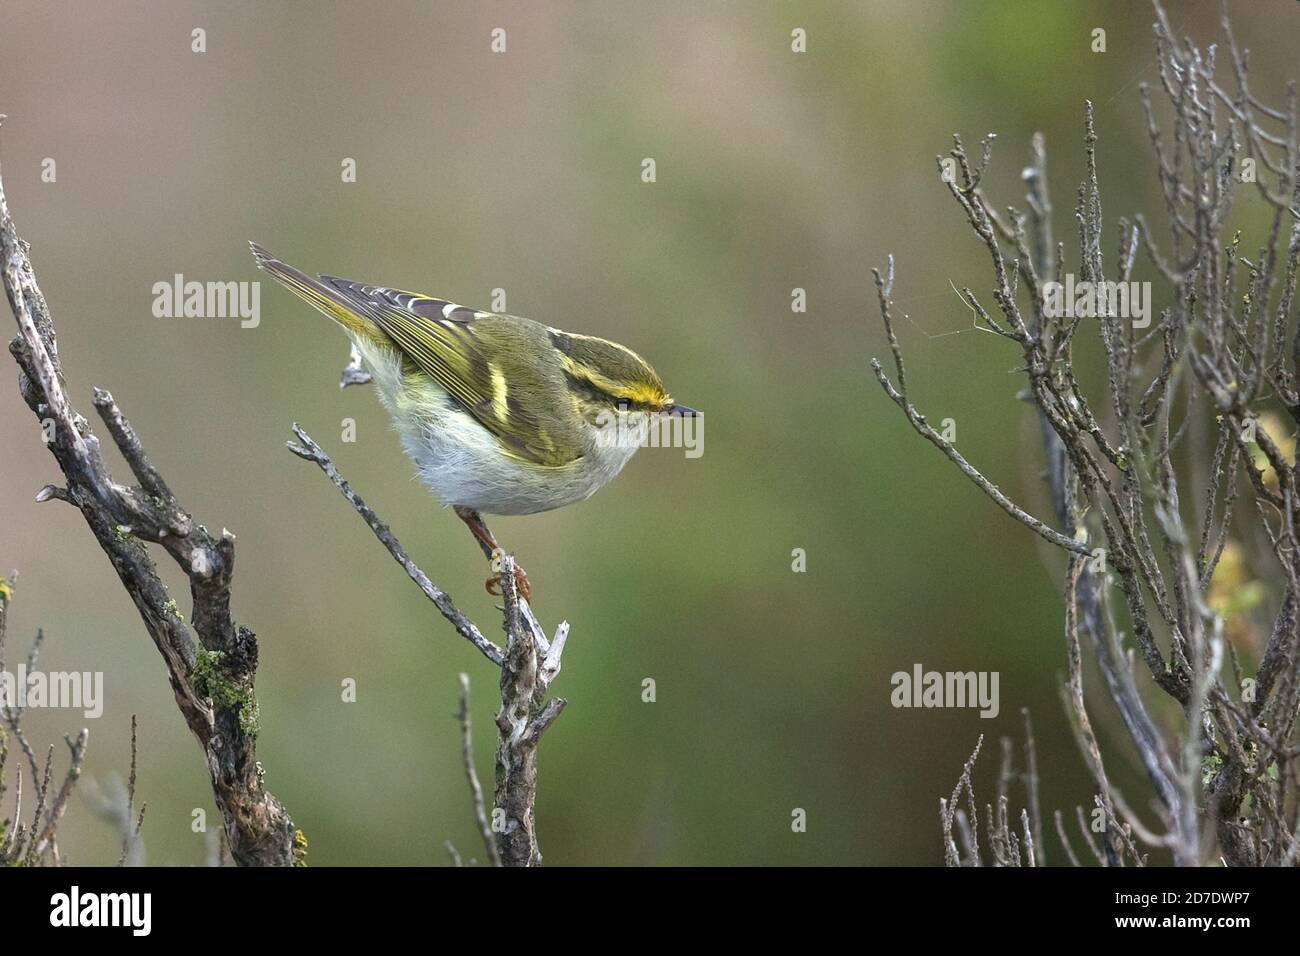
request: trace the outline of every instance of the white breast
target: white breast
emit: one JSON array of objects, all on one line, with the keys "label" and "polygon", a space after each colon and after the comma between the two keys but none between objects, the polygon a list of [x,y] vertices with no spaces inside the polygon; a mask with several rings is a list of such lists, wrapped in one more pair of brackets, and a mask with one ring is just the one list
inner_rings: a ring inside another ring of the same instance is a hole
[{"label": "white breast", "polygon": [[638,448],[639,441],[613,443],[596,441],[595,428],[584,456],[564,466],[545,467],[507,456],[497,439],[431,381],[426,390],[416,391],[406,386],[401,371],[401,360],[397,352],[359,340],[356,345],[380,398],[392,416],[404,450],[416,465],[418,478],[445,504],[461,506],[491,514],[508,515],[532,514],[584,500],[617,475]]}]

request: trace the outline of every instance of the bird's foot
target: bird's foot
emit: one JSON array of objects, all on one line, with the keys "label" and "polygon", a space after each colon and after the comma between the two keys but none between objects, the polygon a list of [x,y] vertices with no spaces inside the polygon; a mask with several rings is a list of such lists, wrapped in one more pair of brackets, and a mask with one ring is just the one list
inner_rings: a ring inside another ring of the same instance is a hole
[{"label": "bird's foot", "polygon": [[[500,583],[500,568],[502,551],[498,549],[492,554],[492,568],[496,573],[485,582],[486,589],[492,596],[501,596]],[[514,575],[517,592],[524,600],[531,600],[531,586],[527,574],[521,566],[514,564]]]}]

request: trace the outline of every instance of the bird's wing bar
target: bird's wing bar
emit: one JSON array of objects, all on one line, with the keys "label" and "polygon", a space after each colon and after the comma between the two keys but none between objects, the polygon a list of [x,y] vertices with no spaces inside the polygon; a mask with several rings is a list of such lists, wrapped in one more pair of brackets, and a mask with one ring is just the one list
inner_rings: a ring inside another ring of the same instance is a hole
[{"label": "bird's wing bar", "polygon": [[489,352],[475,329],[476,320],[490,316],[445,300],[323,275],[320,280],[349,301],[380,328],[404,354],[452,396],[487,429],[499,438],[508,454],[539,464],[552,465],[563,464],[537,421],[506,401],[507,386],[502,369],[492,363]]}]

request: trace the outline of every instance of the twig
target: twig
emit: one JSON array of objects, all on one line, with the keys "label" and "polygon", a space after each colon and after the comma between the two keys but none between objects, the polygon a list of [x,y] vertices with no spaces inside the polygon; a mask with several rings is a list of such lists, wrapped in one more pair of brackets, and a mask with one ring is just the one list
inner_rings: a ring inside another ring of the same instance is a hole
[{"label": "twig", "polygon": [[500,867],[502,864],[488,818],[484,795],[474,764],[469,700],[470,688],[469,676],[463,672],[458,675],[461,688],[459,710],[457,714],[462,729],[462,752],[465,769],[471,792],[475,816],[486,850],[490,865]]},{"label": "twig", "polygon": [[130,829],[130,820],[134,811],[137,771],[137,719],[134,713],[131,720],[130,765],[126,796],[125,816],[127,825],[124,832],[122,848],[118,863],[119,867],[125,865],[134,845],[138,840],[145,813],[146,805],[142,804],[139,810],[134,829]]},{"label": "twig", "polygon": [[489,660],[498,665],[502,664],[503,652],[499,647],[483,636],[479,629],[457,608],[448,595],[434,584],[409,556],[389,528],[351,487],[324,450],[295,422],[292,427],[301,444],[286,443],[291,452],[303,460],[315,462],[367,524],[375,535],[418,587],[452,625],[458,633],[472,644]]},{"label": "twig", "polygon": [[[952,836],[952,827],[957,815],[961,793],[964,789],[974,800],[974,792],[971,776],[984,739],[982,733],[978,739],[974,749],[964,764],[962,772],[950,798],[946,801],[941,800],[941,819],[944,839],[945,857],[945,865],[952,867],[961,866],[961,860]],[[973,801],[972,812],[971,866],[979,863],[976,821],[973,815]]]},{"label": "twig", "polygon": [[487,824],[469,748],[467,700],[462,699],[463,745],[480,831],[490,844],[495,837],[495,850],[489,856],[495,866],[539,866],[543,860],[537,846],[534,816],[537,766],[536,749],[542,735],[567,703],[561,698],[546,699],[547,689],[559,672],[570,626],[563,621],[549,640],[527,602],[518,594],[512,555],[502,554],[498,568],[504,600],[503,625],[508,639],[505,651],[485,638],[479,630],[409,557],[389,528],[351,487],[324,451],[298,424],[292,426],[300,444],[288,443],[289,450],[302,459],[316,463],[411,578],[454,628],[488,659],[501,667],[500,686],[502,703],[495,722],[498,729],[493,820],[501,822],[495,833]]}]

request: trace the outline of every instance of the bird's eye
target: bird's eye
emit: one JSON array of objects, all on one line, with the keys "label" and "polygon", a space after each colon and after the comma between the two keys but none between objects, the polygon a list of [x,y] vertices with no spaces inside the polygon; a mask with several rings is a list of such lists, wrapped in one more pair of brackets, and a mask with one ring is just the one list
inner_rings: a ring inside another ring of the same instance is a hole
[{"label": "bird's eye", "polygon": [[631,402],[627,399],[618,399],[616,403],[617,409],[622,412],[627,412],[631,407]]}]

